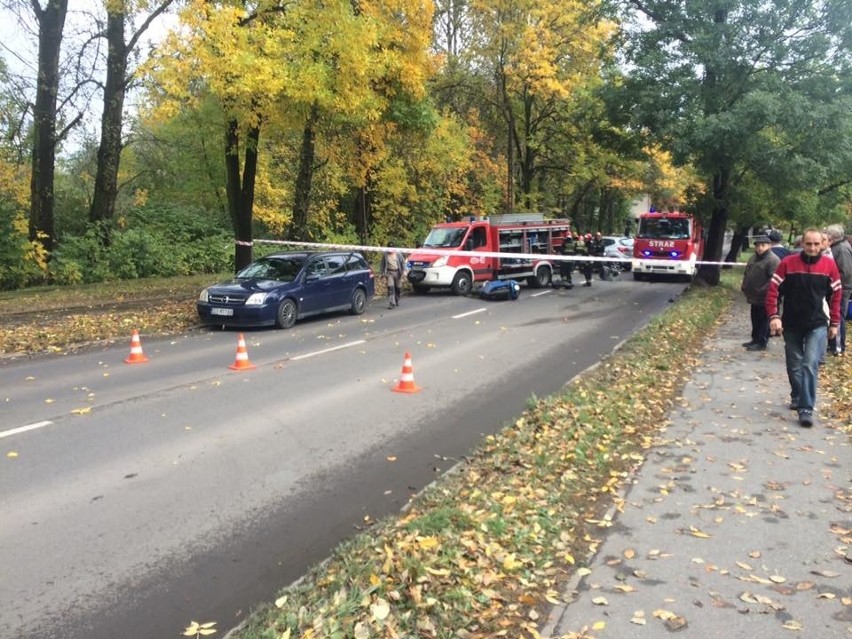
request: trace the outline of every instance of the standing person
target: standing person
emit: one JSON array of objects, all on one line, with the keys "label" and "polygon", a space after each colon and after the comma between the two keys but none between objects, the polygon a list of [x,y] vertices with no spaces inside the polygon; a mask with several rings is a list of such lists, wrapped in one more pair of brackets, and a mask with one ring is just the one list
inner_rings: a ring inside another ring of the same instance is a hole
[{"label": "standing person", "polygon": [[[597,257],[604,257],[605,246],[601,232],[599,230],[593,238],[590,254]],[[609,266],[607,262],[602,261],[598,262],[600,278],[605,281],[612,281],[613,278],[609,270]]]},{"label": "standing person", "polygon": [[[560,260],[559,266],[560,282],[562,286],[569,290],[573,288],[572,275],[574,264],[572,260]],[[563,256],[576,256],[576,235],[572,236],[570,232],[565,235],[560,251]],[[552,286],[556,289],[556,283]]]},{"label": "standing person", "polygon": [[381,265],[381,273],[385,278],[388,291],[388,308],[391,309],[398,306],[401,292],[400,286],[402,276],[405,271],[405,260],[403,256],[400,252],[393,250],[383,253]]},{"label": "standing person", "polygon": [[[819,359],[825,353],[826,337],[837,336],[840,317],[841,280],[835,261],[821,254],[822,237],[820,231],[811,227],[803,233],[802,252],[789,256],[781,261],[772,277],[766,296],[766,311],[770,318],[770,333],[774,335],[783,334],[787,372],[791,390],[791,408],[797,410],[800,425],[810,428],[814,423],[813,413],[815,404]],[[779,301],[783,307],[783,314],[779,316]],[[826,302],[828,302],[828,316],[826,316]]]},{"label": "standing person", "polygon": [[781,260],[771,249],[771,243],[768,236],[758,236],[753,239],[754,251],[746,266],[741,286],[741,290],[744,294],[751,308],[751,341],[742,345],[749,351],[759,351],[766,350],[769,336],[769,317],[766,311],[765,304],[766,296],[772,276]]},{"label": "standing person", "polygon": [[840,309],[840,320],[838,336],[835,340],[829,340],[829,351],[835,355],[846,353],[846,325],[845,318],[848,311],[850,297],[852,297],[852,247],[845,235],[845,231],[842,225],[835,224],[827,227],[826,232],[829,238],[831,251],[840,274],[842,290]]},{"label": "standing person", "polygon": [[792,252],[782,244],[782,235],[780,231],[776,229],[773,229],[767,234],[771,242],[771,251],[781,259],[787,256]]},{"label": "standing person", "polygon": [[[583,256],[587,256],[591,255],[592,235],[588,233],[581,237],[581,241],[576,243],[576,247],[577,255]],[[588,287],[592,287],[593,262],[587,260],[579,262],[579,267],[585,279],[583,286]]]}]

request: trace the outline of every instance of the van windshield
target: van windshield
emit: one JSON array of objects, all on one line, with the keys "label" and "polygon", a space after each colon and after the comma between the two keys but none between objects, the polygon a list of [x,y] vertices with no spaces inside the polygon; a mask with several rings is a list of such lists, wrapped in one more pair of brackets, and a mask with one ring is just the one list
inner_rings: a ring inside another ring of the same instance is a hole
[{"label": "van windshield", "polygon": [[430,247],[435,248],[455,248],[460,246],[468,227],[440,227],[432,229],[426,238],[422,246],[426,248]]},{"label": "van windshield", "polygon": [[690,235],[689,220],[685,218],[641,218],[637,237],[645,239],[689,239]]}]

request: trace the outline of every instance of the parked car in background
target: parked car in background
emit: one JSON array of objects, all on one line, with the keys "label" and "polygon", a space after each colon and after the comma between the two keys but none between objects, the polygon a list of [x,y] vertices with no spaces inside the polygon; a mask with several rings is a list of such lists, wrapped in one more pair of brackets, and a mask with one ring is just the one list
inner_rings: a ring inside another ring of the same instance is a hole
[{"label": "parked car in background", "polygon": [[614,258],[623,258],[626,260],[620,263],[621,269],[628,272],[631,268],[631,263],[633,255],[633,249],[634,241],[631,237],[603,236],[604,248],[604,256]]},{"label": "parked car in background", "polygon": [[259,259],[237,273],[233,279],[210,286],[202,291],[197,301],[197,310],[202,323],[211,326],[275,326],[289,329],[299,319],[316,314],[347,310],[354,314],[362,314],[375,293],[375,282],[373,270],[359,252],[342,251],[338,252],[293,252],[272,254]]}]

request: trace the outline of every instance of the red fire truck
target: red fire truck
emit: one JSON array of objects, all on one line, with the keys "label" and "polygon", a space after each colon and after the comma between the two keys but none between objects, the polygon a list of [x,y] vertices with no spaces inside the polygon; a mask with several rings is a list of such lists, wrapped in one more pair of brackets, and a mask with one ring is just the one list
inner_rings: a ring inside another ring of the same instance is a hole
[{"label": "red fire truck", "polygon": [[634,279],[641,280],[653,275],[674,275],[691,279],[696,269],[696,262],[703,257],[704,239],[703,230],[699,220],[688,214],[681,212],[658,212],[653,210],[641,214],[638,220],[638,230],[634,240],[634,256],[632,267]]},{"label": "red fire truck", "polygon": [[570,231],[570,222],[566,219],[545,220],[540,214],[508,214],[486,218],[471,218],[465,221],[441,223],[433,227],[420,248],[410,255],[408,262],[408,279],[417,293],[423,293],[434,287],[450,287],[456,295],[465,295],[470,292],[474,283],[500,279],[525,280],[530,287],[537,288],[550,285],[554,266],[546,257],[559,252],[565,237]]}]

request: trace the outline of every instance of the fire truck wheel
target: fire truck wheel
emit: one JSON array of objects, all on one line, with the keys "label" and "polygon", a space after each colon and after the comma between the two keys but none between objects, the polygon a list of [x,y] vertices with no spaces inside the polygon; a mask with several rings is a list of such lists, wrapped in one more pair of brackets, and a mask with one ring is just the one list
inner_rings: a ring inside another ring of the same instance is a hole
[{"label": "fire truck wheel", "polygon": [[534,276],[527,278],[527,284],[532,288],[543,288],[549,286],[552,280],[552,273],[549,267],[545,266],[541,266],[537,268]]},{"label": "fire truck wheel", "polygon": [[461,271],[455,275],[452,284],[452,290],[455,295],[465,296],[471,292],[472,284],[471,276],[467,272]]}]

